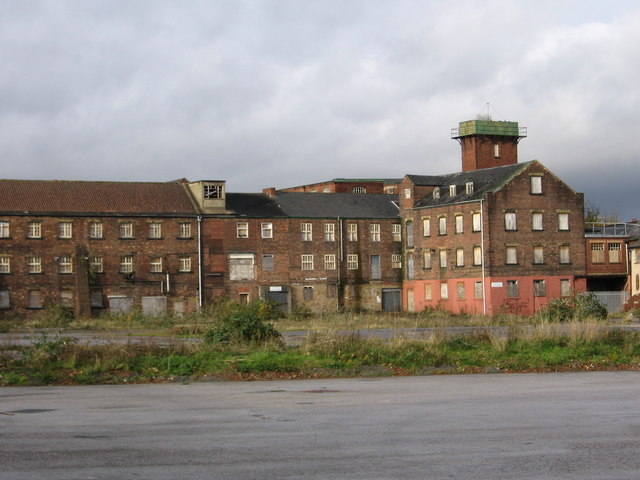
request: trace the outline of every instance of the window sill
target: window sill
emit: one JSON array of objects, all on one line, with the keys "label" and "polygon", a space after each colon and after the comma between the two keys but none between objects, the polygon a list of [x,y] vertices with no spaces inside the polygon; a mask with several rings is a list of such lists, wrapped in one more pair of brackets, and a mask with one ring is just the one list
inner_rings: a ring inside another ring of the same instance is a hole
[{"label": "window sill", "polygon": [[119,240],[135,240],[135,237],[119,237]]},{"label": "window sill", "polygon": [[164,238],[162,237],[147,237],[147,240],[155,241],[160,240],[164,240]]}]

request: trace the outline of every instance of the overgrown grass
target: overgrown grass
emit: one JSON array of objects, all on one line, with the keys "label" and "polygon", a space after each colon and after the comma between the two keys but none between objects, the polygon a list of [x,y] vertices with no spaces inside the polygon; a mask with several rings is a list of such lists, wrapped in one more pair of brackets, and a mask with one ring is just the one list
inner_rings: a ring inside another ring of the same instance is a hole
[{"label": "overgrown grass", "polygon": [[356,333],[312,333],[302,347],[284,347],[279,341],[250,346],[232,345],[183,344],[167,347],[152,345],[113,345],[100,346],[80,345],[65,338],[44,336],[31,347],[17,347],[0,351],[0,385],[19,385],[129,383],[229,379],[306,378],[345,376],[536,371],[550,371],[636,368],[640,367],[640,337],[637,333],[599,328],[597,324],[575,323],[561,327],[542,323],[535,327],[514,327],[500,333],[487,329],[471,336],[447,337],[442,329],[425,338],[409,339],[398,336],[388,340],[362,338]]}]

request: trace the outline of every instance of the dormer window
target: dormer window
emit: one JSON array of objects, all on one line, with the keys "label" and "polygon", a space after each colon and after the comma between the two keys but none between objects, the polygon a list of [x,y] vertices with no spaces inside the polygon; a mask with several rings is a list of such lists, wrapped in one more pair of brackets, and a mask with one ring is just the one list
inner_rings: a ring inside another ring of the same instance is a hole
[{"label": "dormer window", "polygon": [[467,195],[470,195],[474,193],[474,186],[473,182],[466,182],[465,186],[465,190]]},{"label": "dormer window", "polygon": [[453,197],[456,196],[456,185],[450,185],[449,188],[449,196]]},{"label": "dormer window", "polygon": [[439,187],[435,187],[433,191],[433,199],[437,200],[438,199],[440,198],[440,191]]},{"label": "dormer window", "polygon": [[223,185],[207,184],[203,184],[203,198],[208,199],[219,199],[223,197]]}]

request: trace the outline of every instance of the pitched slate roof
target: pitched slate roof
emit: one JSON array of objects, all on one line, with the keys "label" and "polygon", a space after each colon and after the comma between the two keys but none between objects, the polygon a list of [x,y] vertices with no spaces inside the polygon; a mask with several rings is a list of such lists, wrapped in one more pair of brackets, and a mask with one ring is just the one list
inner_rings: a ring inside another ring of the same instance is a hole
[{"label": "pitched slate roof", "polygon": [[252,217],[287,217],[286,213],[281,209],[274,198],[262,193],[226,193],[226,208],[234,213],[238,215]]},{"label": "pitched slate roof", "polygon": [[[496,191],[536,161],[531,161],[524,163],[476,170],[436,176],[406,175],[414,184],[420,186],[436,186],[441,188],[440,197],[436,199],[431,195],[427,195],[415,204],[415,208],[420,208],[452,204],[469,201],[480,200],[487,193]],[[467,195],[465,185],[469,182],[473,183],[473,193]],[[450,185],[456,185],[457,191],[453,197],[448,194]]]},{"label": "pitched slate roof", "polygon": [[72,214],[89,215],[93,214],[112,215],[160,215],[193,214],[197,212],[185,187],[182,183],[121,182],[13,180],[0,180],[0,214]]},{"label": "pitched slate roof", "polygon": [[279,207],[290,217],[307,218],[398,218],[397,195],[384,194],[322,193],[278,192],[276,198]]}]

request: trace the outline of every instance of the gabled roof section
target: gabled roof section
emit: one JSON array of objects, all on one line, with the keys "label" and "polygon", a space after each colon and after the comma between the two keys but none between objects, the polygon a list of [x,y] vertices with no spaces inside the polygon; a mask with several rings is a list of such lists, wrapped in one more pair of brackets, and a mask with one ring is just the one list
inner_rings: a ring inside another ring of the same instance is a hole
[{"label": "gabled roof section", "polygon": [[227,193],[226,200],[226,208],[237,215],[251,217],[287,217],[286,213],[280,208],[275,199],[267,195],[260,193]]},{"label": "gabled roof section", "polygon": [[307,218],[398,218],[397,195],[383,194],[367,194],[335,193],[331,195],[320,193],[278,192],[276,196],[276,200],[281,209],[290,217]]},{"label": "gabled roof section", "polygon": [[[516,176],[528,168],[534,161],[516,164],[437,176],[406,175],[415,185],[424,186],[436,186],[441,189],[439,198],[435,198],[431,195],[427,195],[416,203],[415,208],[438,206],[478,200],[482,199],[487,192],[495,192],[511,181]],[[449,196],[449,189],[450,185],[456,185],[457,191],[455,196]],[[465,187],[468,182],[473,183],[473,192],[467,195]]]},{"label": "gabled roof section", "polygon": [[0,180],[0,214],[27,214],[124,215],[192,215],[197,213],[195,208],[183,184],[176,182],[165,183],[139,182],[118,182],[15,180]]}]

